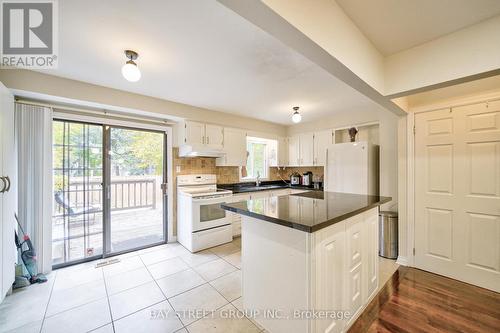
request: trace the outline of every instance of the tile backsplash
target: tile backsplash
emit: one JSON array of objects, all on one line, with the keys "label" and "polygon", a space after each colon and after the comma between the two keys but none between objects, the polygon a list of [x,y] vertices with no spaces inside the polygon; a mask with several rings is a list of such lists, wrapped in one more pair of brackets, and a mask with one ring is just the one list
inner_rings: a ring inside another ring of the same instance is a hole
[{"label": "tile backsplash", "polygon": [[[180,158],[178,155],[178,148],[174,148],[173,152],[174,156],[173,165],[174,163],[175,176],[179,175],[194,174],[217,174],[217,182],[220,184],[228,184],[240,182],[239,175],[239,167],[218,167],[215,162],[215,158],[196,157],[192,158]],[[315,175],[324,176],[324,168],[316,166],[314,167],[287,167],[283,168],[271,167],[270,169],[269,180],[281,180],[280,175],[284,180],[289,180],[291,174],[295,172],[302,174],[305,172],[310,171]],[[178,173],[177,171],[179,166],[180,168]]]},{"label": "tile backsplash", "polygon": [[[173,165],[175,173],[174,174],[175,176],[179,175],[196,174],[216,174],[215,158],[202,157],[188,158],[180,158],[178,152],[178,148],[174,147],[173,150]],[[181,170],[178,173],[177,170]]]},{"label": "tile backsplash", "polygon": [[239,167],[216,167],[217,181],[218,184],[230,184],[239,182]]},{"label": "tile backsplash", "polygon": [[[324,173],[324,167],[289,167],[283,168],[271,167],[269,171],[269,180],[275,181],[276,180],[281,180],[281,178],[288,180],[290,179],[290,175],[295,172],[302,174],[310,170],[314,175],[319,175],[323,177]],[[217,181],[220,184],[229,184],[236,183],[240,182],[239,175],[239,167],[216,167]]]},{"label": "tile backsplash", "polygon": [[277,173],[284,179],[288,181],[292,173],[296,172],[302,175],[304,173],[309,171],[313,173],[314,176],[319,176],[323,177],[324,175],[324,167],[317,166],[313,166],[311,167],[282,167],[278,169],[278,168],[274,167],[270,168],[271,175],[273,176],[273,180],[275,180],[280,179]]}]

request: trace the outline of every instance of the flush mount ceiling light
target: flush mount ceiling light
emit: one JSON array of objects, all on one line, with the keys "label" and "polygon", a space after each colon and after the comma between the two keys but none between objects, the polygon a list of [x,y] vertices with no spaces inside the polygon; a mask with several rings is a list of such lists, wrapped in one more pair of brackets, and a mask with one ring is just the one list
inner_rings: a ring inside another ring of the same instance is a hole
[{"label": "flush mount ceiling light", "polygon": [[122,68],[122,74],[126,80],[131,81],[129,82],[134,82],[138,81],[141,77],[141,73],[137,65],[134,61],[138,58],[138,56],[137,52],[130,50],[124,50],[125,54],[128,59],[129,59],[126,63]]},{"label": "flush mount ceiling light", "polygon": [[299,108],[300,107],[296,106],[294,107],[293,108],[294,112],[292,116],[292,121],[295,123],[299,123],[302,119],[302,117],[300,113],[298,112]]}]

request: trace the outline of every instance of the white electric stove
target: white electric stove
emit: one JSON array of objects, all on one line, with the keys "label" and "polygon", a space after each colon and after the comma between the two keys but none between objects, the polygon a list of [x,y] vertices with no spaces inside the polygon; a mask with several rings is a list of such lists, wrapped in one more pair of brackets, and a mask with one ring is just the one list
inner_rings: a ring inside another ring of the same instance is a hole
[{"label": "white electric stove", "polygon": [[220,204],[226,202],[232,195],[232,191],[228,190],[218,190],[216,184],[216,175],[210,174],[200,174],[198,175],[182,175],[177,177],[177,239],[182,245],[192,252],[195,252],[232,241],[232,231],[231,220],[226,211],[220,208]]}]

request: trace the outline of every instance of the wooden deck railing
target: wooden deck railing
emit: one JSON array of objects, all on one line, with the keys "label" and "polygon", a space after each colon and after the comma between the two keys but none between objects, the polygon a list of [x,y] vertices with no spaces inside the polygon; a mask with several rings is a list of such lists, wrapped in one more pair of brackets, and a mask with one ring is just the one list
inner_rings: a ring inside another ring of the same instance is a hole
[{"label": "wooden deck railing", "polygon": [[[116,211],[143,208],[149,208],[156,209],[157,203],[157,180],[154,178],[145,178],[143,179],[117,180],[111,182],[111,211]],[[101,181],[88,181],[90,182],[74,181],[69,185],[69,189],[65,191],[66,204],[72,208],[85,207],[102,207],[102,196],[103,194]],[[55,216],[61,215],[65,213],[62,205],[56,204],[55,211]]]}]

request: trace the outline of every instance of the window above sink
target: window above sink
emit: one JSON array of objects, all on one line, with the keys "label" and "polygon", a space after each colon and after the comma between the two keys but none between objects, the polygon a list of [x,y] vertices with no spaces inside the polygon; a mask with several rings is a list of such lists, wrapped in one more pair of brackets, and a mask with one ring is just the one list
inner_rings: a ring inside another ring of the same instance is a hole
[{"label": "window above sink", "polygon": [[269,166],[271,165],[270,160],[276,157],[277,145],[277,141],[268,139],[248,136],[247,139],[247,161],[246,166],[240,168],[240,181],[255,181],[258,177],[262,180],[266,180],[269,179]]}]

